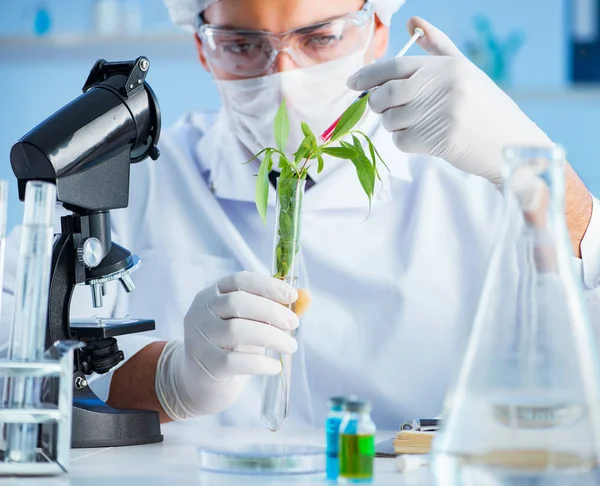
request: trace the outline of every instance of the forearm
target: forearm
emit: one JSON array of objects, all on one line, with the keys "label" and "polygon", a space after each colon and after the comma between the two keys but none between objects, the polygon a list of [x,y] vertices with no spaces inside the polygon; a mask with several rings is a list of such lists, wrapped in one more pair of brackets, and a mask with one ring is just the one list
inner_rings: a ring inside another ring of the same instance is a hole
[{"label": "forearm", "polygon": [[567,223],[574,254],[577,258],[581,258],[581,243],[590,223],[592,212],[592,197],[588,190],[583,182],[570,165],[568,162],[565,166],[565,211]]},{"label": "forearm", "polygon": [[157,364],[164,348],[167,343],[163,341],[149,344],[134,355],[121,367],[115,371],[111,383],[108,404],[115,408],[153,410],[158,411],[160,415],[160,423],[166,423],[172,421],[164,411],[157,397],[155,385]]}]

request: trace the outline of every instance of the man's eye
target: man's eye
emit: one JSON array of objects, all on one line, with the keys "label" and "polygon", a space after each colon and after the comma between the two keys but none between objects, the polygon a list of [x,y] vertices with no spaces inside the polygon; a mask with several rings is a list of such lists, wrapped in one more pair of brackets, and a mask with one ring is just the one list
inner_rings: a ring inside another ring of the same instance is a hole
[{"label": "man's eye", "polygon": [[250,53],[254,49],[258,46],[252,43],[245,43],[239,42],[241,43],[235,43],[224,45],[224,51],[238,55],[246,55]]},{"label": "man's eye", "polygon": [[339,36],[333,35],[320,35],[318,36],[313,36],[310,38],[308,43],[313,46],[320,47],[325,47],[330,46],[343,39]]}]

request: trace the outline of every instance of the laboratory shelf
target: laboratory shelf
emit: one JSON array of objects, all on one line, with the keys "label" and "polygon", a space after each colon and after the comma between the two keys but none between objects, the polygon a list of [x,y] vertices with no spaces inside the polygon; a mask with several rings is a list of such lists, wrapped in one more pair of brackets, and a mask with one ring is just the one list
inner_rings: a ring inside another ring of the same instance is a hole
[{"label": "laboratory shelf", "polygon": [[53,423],[58,421],[62,418],[59,410],[55,408],[23,409],[4,409],[0,408],[0,418],[3,423]]},{"label": "laboratory shelf", "polygon": [[187,33],[172,33],[168,32],[149,35],[123,35],[102,37],[93,35],[52,35],[41,37],[0,37],[0,60],[17,61],[40,61],[60,59],[73,59],[110,57],[121,58],[127,56],[151,53],[155,56],[182,57],[194,56],[195,48],[192,35]]},{"label": "laboratory shelf", "polygon": [[600,102],[600,83],[598,84],[590,84],[572,85],[559,88],[547,88],[543,87],[537,88],[533,87],[511,88],[505,90],[508,95],[515,100],[532,101],[546,101],[550,102],[563,101],[571,101]]}]

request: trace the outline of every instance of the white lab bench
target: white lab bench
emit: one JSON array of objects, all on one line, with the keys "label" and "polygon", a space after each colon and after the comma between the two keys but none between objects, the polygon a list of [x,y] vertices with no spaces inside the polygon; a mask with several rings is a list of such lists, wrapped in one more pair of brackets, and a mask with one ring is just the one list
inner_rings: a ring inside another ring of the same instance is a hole
[{"label": "white lab bench", "polygon": [[[196,450],[199,445],[221,446],[256,443],[282,443],[324,446],[324,432],[319,430],[289,431],[283,429],[275,434],[265,429],[250,429],[207,427],[197,421],[192,420],[163,426],[164,442],[159,444],[114,448],[72,450],[70,474],[54,478],[37,478],[1,479],[0,485],[33,486],[168,486],[259,485],[291,484],[295,486],[330,484],[323,476],[298,476],[287,479],[280,477],[271,479],[266,476],[248,476],[199,473],[196,467],[197,461]],[[415,486],[433,486],[433,479],[427,469],[401,474],[395,471],[394,460],[377,458],[374,485]],[[378,434],[378,440],[393,437],[393,432]]]}]

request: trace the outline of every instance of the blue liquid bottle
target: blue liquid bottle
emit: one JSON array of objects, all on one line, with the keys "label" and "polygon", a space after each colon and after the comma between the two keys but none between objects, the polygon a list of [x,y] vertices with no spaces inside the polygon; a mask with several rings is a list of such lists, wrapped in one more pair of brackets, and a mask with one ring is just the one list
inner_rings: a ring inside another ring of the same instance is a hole
[{"label": "blue liquid bottle", "polygon": [[327,479],[335,481],[338,479],[339,471],[339,431],[343,416],[343,408],[346,402],[345,397],[332,397],[329,401],[330,410],[326,422],[326,469]]}]

